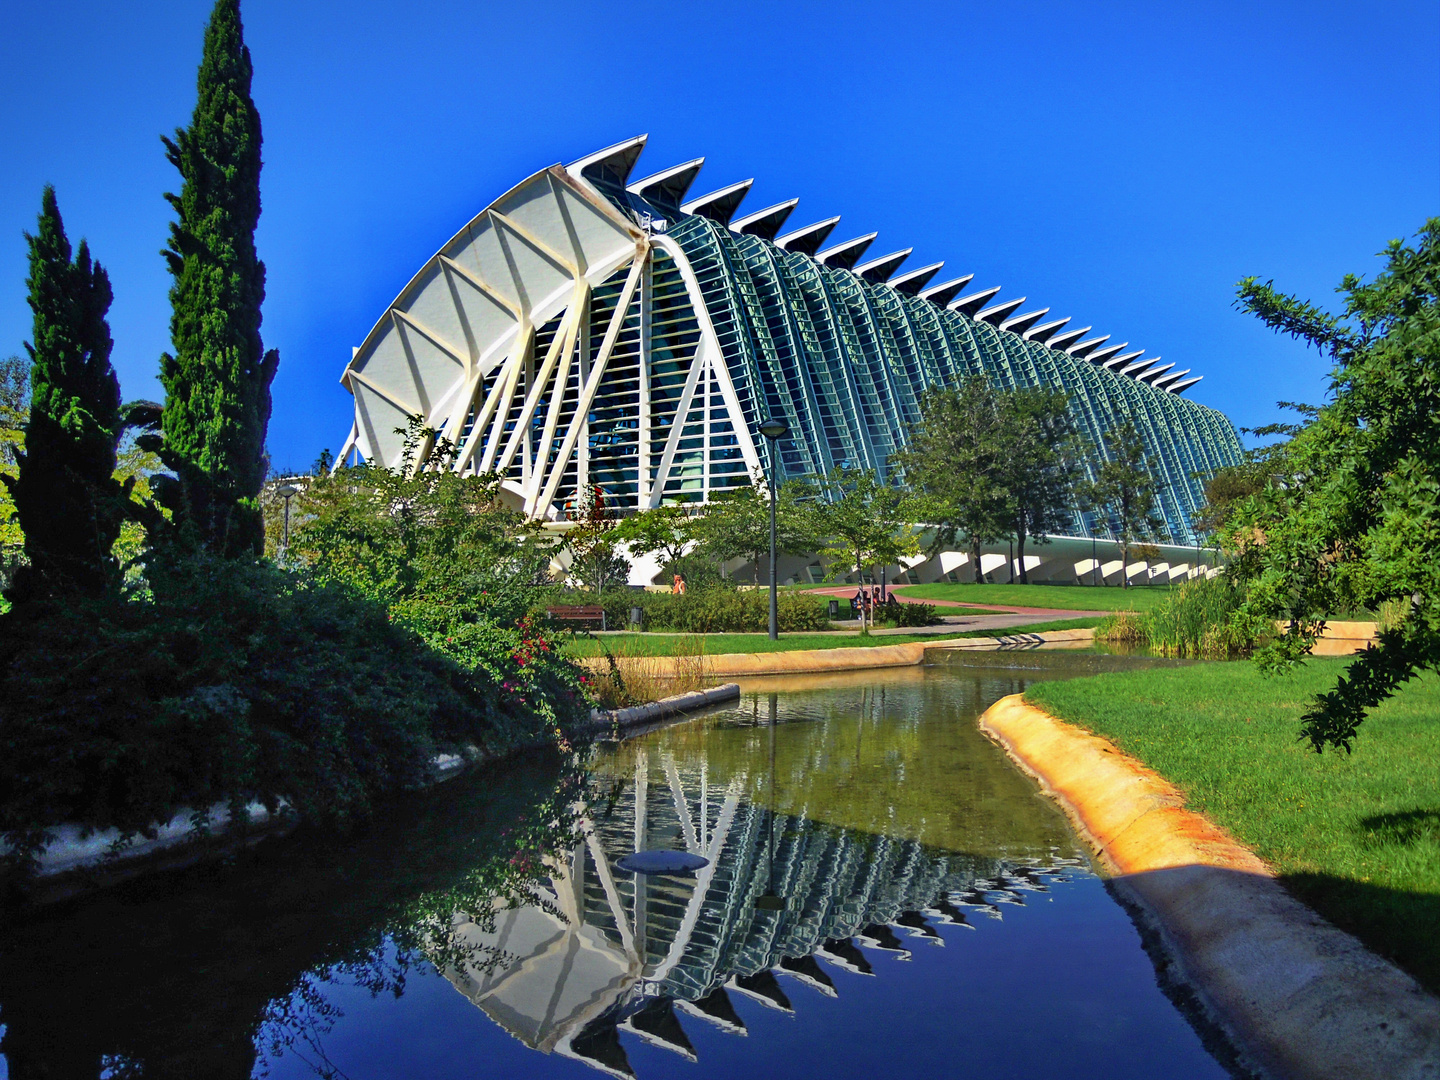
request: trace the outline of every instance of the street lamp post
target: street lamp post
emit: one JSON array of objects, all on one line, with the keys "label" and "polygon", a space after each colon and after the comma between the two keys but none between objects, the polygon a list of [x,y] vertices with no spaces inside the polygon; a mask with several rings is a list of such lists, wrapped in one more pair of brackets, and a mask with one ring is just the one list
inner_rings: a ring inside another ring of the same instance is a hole
[{"label": "street lamp post", "polygon": [[783,418],[771,416],[759,425],[760,433],[769,441],[770,457],[769,495],[770,499],[769,604],[769,640],[778,640],[778,600],[776,502],[778,479],[777,442],[788,433],[788,424]]},{"label": "street lamp post", "polygon": [[296,486],[286,483],[275,490],[284,500],[284,517],[282,553],[288,555],[290,512],[290,499],[297,494],[299,490]]}]

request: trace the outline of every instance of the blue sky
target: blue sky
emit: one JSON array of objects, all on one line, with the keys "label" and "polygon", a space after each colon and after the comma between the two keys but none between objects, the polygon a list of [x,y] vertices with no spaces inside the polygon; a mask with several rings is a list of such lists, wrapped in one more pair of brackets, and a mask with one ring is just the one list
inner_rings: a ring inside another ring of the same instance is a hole
[{"label": "blue sky", "polygon": [[[750,210],[798,195],[795,225],[842,213],[836,240],[879,229],[874,253],[914,246],[910,267],[932,261],[1077,320],[1207,377],[1189,393],[1248,427],[1277,419],[1276,400],[1320,400],[1326,383],[1322,360],[1232,309],[1235,280],[1252,273],[1326,304],[1343,273],[1374,273],[1380,248],[1440,211],[1440,3],[992,4],[642,4],[334,3],[246,0],[243,9],[265,135],[264,210],[257,242],[270,274],[263,336],[282,352],[269,442],[276,467],[302,467],[346,436],[352,406],[338,379],[351,351],[420,264],[480,208],[529,173],[644,131],[651,136],[637,176],[698,155],[708,158],[695,193],[754,176]],[[170,213],[160,194],[178,184],[157,137],[189,120],[207,1],[21,4],[11,0],[0,37],[0,356],[19,351],[29,328],[22,231],[33,227],[42,184],[54,182],[72,240],[84,234],[114,280],[114,357],[127,398],[158,397],[157,355],[168,346],[168,278],[159,255]]]}]

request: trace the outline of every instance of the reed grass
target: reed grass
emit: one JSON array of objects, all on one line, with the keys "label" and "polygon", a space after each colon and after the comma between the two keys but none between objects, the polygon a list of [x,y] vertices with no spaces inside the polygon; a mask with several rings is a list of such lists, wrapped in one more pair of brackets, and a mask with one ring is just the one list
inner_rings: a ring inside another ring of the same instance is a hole
[{"label": "reed grass", "polygon": [[594,677],[590,685],[592,696],[601,708],[613,709],[648,703],[706,687],[711,678],[711,662],[706,650],[706,638],[702,633],[676,636],[668,656],[650,655],[635,640],[621,637],[596,640],[608,662],[606,670]]},{"label": "reed grass", "polygon": [[1149,612],[1119,611],[1096,627],[1096,641],[1150,646],[1163,656],[1211,659],[1230,659],[1248,656],[1261,642],[1261,635],[1253,625],[1238,616],[1244,594],[1225,577],[1203,578],[1186,581],[1169,593],[1161,603]]}]

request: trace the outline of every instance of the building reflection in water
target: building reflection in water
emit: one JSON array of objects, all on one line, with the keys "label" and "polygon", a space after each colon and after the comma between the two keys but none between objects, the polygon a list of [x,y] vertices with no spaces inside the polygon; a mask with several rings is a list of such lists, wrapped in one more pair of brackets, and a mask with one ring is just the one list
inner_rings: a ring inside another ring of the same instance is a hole
[{"label": "building reflection in water", "polygon": [[[602,765],[595,775],[590,804],[580,806],[580,837],[570,852],[551,859],[548,887],[536,887],[534,905],[499,912],[490,932],[457,914],[455,933],[485,964],[450,966],[444,976],[497,1023],[533,1049],[572,1057],[614,1076],[634,1076],[619,1036],[622,1029],[692,1060],[696,1059],[684,1023],[704,1022],[740,1037],[748,1033],[731,997],[742,994],[770,1008],[793,1012],[785,982],[793,979],[832,997],[839,993],[821,960],[862,976],[876,974],[861,945],[909,959],[912,949],[945,945],[935,926],[990,916],[1083,866],[1082,859],[1052,853],[1038,859],[957,854],[922,842],[814,820],[802,813],[772,813],[773,783],[740,770],[717,782],[705,755],[679,755],[653,743],[634,750],[632,774]],[[617,860],[633,850],[678,848],[706,857],[708,864],[692,876],[632,875],[616,869]],[[755,903],[772,890],[785,901],[778,909]]]}]

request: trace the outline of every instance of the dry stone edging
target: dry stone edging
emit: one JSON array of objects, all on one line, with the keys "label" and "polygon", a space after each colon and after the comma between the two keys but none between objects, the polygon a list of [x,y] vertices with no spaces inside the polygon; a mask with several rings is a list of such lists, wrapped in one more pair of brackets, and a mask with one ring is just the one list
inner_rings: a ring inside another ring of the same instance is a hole
[{"label": "dry stone edging", "polygon": [[1104,739],[1043,713],[1017,694],[1001,699],[980,717],[980,727],[1060,805],[1076,829],[1095,848],[1117,891],[1145,920],[1210,1019],[1226,1033],[1246,1066],[1275,1080],[1432,1080],[1440,1075],[1440,1002],[1407,974],[1319,916],[1281,887],[1269,866],[1202,815],[1186,809],[1184,795],[1169,782]]}]

